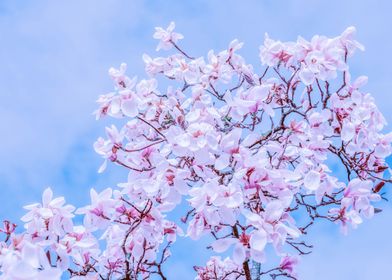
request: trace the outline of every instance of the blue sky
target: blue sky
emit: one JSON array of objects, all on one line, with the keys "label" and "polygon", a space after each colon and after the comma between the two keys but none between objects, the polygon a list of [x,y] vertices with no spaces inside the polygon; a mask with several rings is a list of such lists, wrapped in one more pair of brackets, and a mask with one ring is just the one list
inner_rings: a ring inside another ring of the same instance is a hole
[{"label": "blue sky", "polygon": [[[96,173],[101,161],[92,148],[92,144],[98,136],[104,134],[104,128],[109,122],[96,122],[92,114],[97,96],[112,90],[112,84],[107,75],[108,68],[126,62],[129,66],[129,74],[142,76],[144,67],[141,58],[142,53],[155,54],[156,42],[151,38],[155,26],[166,26],[172,20],[176,22],[178,31],[185,35],[184,48],[196,56],[206,54],[209,49],[221,50],[233,39],[237,38],[246,43],[242,53],[250,63],[258,63],[258,48],[266,31],[273,38],[284,40],[295,40],[298,34],[308,38],[315,34],[337,35],[350,25],[357,26],[358,40],[366,46],[366,52],[356,54],[350,63],[353,74],[364,74],[369,76],[369,83],[365,89],[374,95],[380,109],[391,124],[391,70],[392,18],[390,14],[392,7],[391,1],[288,0],[164,1],[102,1],[98,0],[30,1],[0,0],[0,186],[2,190],[0,198],[0,219],[9,218],[17,221],[23,213],[22,206],[40,199],[41,192],[47,186],[52,186],[56,194],[66,196],[68,201],[78,206],[87,204],[89,187],[102,188],[115,185],[126,177],[118,168],[109,168],[103,176]],[[386,202],[385,211],[366,223],[346,237],[340,234],[337,227],[323,224],[315,227],[312,234],[318,242],[313,254],[303,259],[300,268],[301,279],[353,279],[357,280],[378,279],[390,279],[387,275],[392,255],[392,243],[389,238],[392,227],[392,206]],[[193,248],[191,242],[181,241],[176,249],[179,257],[173,258],[170,264],[169,279],[190,279],[191,267],[190,262],[185,260],[188,255],[201,263],[205,257],[201,243]]]}]

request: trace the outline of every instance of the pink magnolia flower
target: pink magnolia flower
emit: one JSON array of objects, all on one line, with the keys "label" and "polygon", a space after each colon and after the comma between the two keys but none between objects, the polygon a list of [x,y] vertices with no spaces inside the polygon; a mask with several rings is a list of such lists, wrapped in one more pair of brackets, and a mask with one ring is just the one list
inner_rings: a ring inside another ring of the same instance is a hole
[{"label": "pink magnolia flower", "polygon": [[287,255],[282,258],[281,257],[280,268],[283,270],[289,273],[289,275],[295,276],[295,268],[299,261],[298,257],[296,256],[291,256]]},{"label": "pink magnolia flower", "polygon": [[110,222],[112,215],[115,211],[115,207],[116,201],[112,197],[112,193],[113,193],[112,189],[108,188],[99,193],[98,193],[93,189],[90,190],[91,204],[77,210],[76,213],[85,215],[84,221],[84,225],[88,228],[94,229],[97,228],[102,228],[110,224]]},{"label": "pink magnolia flower", "polygon": [[[42,204],[38,203],[25,206],[25,209],[30,211],[20,219],[25,223],[25,227],[28,232],[36,237],[40,237],[44,239],[54,239],[72,230],[73,224],[72,219],[74,216],[75,207],[71,205],[65,205],[65,200],[63,197],[53,198],[53,191],[48,187],[44,192],[42,198]],[[52,240],[53,243],[56,240]]]},{"label": "pink magnolia flower", "polygon": [[184,38],[182,34],[177,33],[173,32],[175,27],[175,23],[171,22],[167,28],[166,30],[160,27],[156,27],[156,30],[153,36],[154,39],[160,40],[160,41],[156,49],[158,51],[161,49],[167,50],[171,48],[173,43],[177,43],[177,41]]},{"label": "pink magnolia flower", "polygon": [[1,272],[0,279],[9,279],[22,280],[26,279],[37,280],[61,280],[62,272],[59,268],[55,268],[51,266],[42,248],[25,240],[20,251],[2,249],[0,257],[0,270]]}]

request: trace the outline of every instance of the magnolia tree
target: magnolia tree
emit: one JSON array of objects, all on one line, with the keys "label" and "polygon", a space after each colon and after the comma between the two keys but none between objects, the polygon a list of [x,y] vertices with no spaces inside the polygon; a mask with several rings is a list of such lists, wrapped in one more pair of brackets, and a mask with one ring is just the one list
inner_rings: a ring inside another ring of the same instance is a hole
[{"label": "magnolia tree", "polygon": [[[50,188],[44,191],[41,203],[24,206],[29,211],[23,218],[24,230],[15,230],[15,224],[5,220],[2,230],[3,240],[0,244],[1,279],[59,279],[63,277],[75,279],[166,279],[164,264],[171,254],[170,249],[178,236],[196,240],[204,236],[212,237],[209,248],[212,256],[204,266],[194,266],[197,280],[215,280],[283,278],[297,279],[295,269],[299,256],[310,252],[312,244],[304,237],[316,220],[326,220],[340,225],[344,232],[380,211],[372,205],[381,199],[383,184],[391,182],[386,157],[390,156],[392,135],[381,133],[386,121],[377,108],[371,95],[359,90],[367,81],[366,77],[351,78],[347,62],[356,50],[364,48],[353,37],[355,30],[352,26],[335,39],[316,35],[309,41],[299,37],[296,42],[280,42],[265,36],[264,44],[260,47],[260,59],[255,66],[248,64],[238,53],[243,44],[236,40],[232,41],[226,50],[216,53],[211,50],[206,57],[193,57],[182,49],[177,42],[184,37],[174,31],[174,22],[167,29],[157,28],[153,38],[159,40],[158,49],[175,51],[170,56],[155,58],[143,54],[148,79],[137,80],[126,75],[126,64],[108,71],[114,82],[114,91],[98,98],[97,119],[108,116],[123,120],[123,127],[106,127],[106,138],[99,138],[94,145],[95,151],[105,159],[98,172],[103,172],[108,161],[130,171],[127,180],[114,189],[108,188],[99,193],[92,188],[90,205],[77,209],[66,203],[63,197],[54,198]],[[173,211],[183,211],[183,218],[178,221],[170,218]],[[83,215],[83,224],[73,222],[75,215]],[[269,259],[281,258],[276,264],[267,261],[267,249]],[[158,81],[169,86],[158,88]]]}]

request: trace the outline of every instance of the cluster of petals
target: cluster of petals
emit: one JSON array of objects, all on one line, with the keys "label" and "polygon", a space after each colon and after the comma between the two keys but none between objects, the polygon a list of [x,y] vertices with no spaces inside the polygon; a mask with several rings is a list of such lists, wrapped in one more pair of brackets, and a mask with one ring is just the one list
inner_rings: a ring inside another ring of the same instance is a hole
[{"label": "cluster of petals", "polygon": [[[380,190],[385,182],[389,182],[387,158],[391,153],[392,134],[382,133],[386,122],[370,94],[360,90],[368,80],[363,75],[351,81],[347,59],[363,47],[354,38],[355,29],[351,27],[334,39],[315,35],[309,42],[300,36],[296,42],[280,42],[266,36],[260,51],[261,64],[267,68],[261,73],[257,70],[260,66],[247,64],[238,53],[244,44],[235,39],[221,52],[209,51],[206,57],[191,57],[177,45],[182,35],[173,31],[176,26],[172,22],[167,29],[157,27],[154,36],[159,42],[157,48],[177,52],[166,57],[143,56],[147,78],[127,77],[125,63],[108,71],[114,83],[113,91],[98,98],[97,118],[112,117],[117,122],[106,129],[106,135],[94,142],[94,148],[104,161],[98,172],[103,172],[110,162],[128,170],[128,177],[115,188],[108,188],[100,192],[90,189],[91,203],[76,210],[62,198],[54,198],[51,189],[45,190],[41,204],[33,204],[25,207],[29,212],[22,218],[26,230],[20,235],[5,229],[6,240],[0,244],[0,267],[3,277],[17,273],[36,275],[37,279],[45,279],[45,273],[58,274],[69,273],[72,279],[134,279],[140,276],[146,279],[154,273],[163,276],[161,266],[170,255],[170,247],[180,235],[196,240],[208,235],[214,238],[209,247],[218,256],[212,256],[205,266],[195,266],[197,280],[218,279],[248,279],[247,272],[268,261],[268,247],[282,260],[273,270],[293,279],[298,258],[309,246],[301,239],[316,218],[323,218],[340,224],[346,232],[350,225],[355,227],[376,212],[374,205],[381,197]],[[183,210],[181,222],[171,217],[172,213]],[[297,217],[305,215],[311,220],[308,225]],[[342,177],[331,162],[340,166]],[[11,279],[28,279],[20,275]],[[82,218],[76,223],[75,214]],[[159,87],[159,82],[169,86]],[[18,272],[14,267],[24,267]]]}]

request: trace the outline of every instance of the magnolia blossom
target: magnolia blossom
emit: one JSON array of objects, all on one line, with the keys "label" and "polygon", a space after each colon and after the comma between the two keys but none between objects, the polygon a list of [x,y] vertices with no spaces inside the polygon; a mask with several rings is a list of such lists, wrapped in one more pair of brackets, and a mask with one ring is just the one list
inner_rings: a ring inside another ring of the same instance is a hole
[{"label": "magnolia blossom", "polygon": [[19,249],[3,247],[0,250],[1,253],[0,258],[0,263],[2,270],[2,274],[0,279],[9,279],[22,280],[26,279],[37,280],[61,280],[62,270],[51,266],[47,257],[41,247],[25,240],[20,244]]},{"label": "magnolia blossom", "polygon": [[156,50],[159,51],[160,49],[169,50],[172,45],[173,44],[177,43],[178,40],[183,39],[183,35],[178,33],[173,32],[175,27],[175,23],[171,22],[167,28],[166,30],[160,27],[156,27],[156,31],[153,36],[156,39],[160,40]]},{"label": "magnolia blossom", "polygon": [[24,208],[30,211],[20,219],[25,223],[25,228],[27,233],[31,234],[32,238],[38,242],[38,240],[43,243],[56,242],[55,238],[62,235],[66,232],[72,230],[73,224],[72,218],[74,217],[73,211],[75,210],[75,207],[71,205],[64,205],[66,200],[62,197],[60,197],[53,199],[53,191],[48,187],[44,192],[42,198],[42,204],[37,203],[25,206]]},{"label": "magnolia blossom", "polygon": [[[209,51],[205,57],[192,57],[177,44],[184,36],[174,31],[175,24],[171,22],[167,30],[157,26],[154,36],[159,41],[157,50],[173,49],[176,53],[161,58],[143,54],[147,79],[130,78],[126,73],[126,63],[108,71],[114,85],[113,91],[98,98],[97,118],[112,117],[117,122],[106,128],[106,135],[97,139],[93,147],[104,162],[98,172],[103,172],[110,163],[128,171],[128,176],[115,186],[99,191],[92,188],[90,192],[91,203],[78,209],[66,203],[63,197],[54,198],[50,188],[44,191],[42,201],[25,207],[28,212],[22,219],[24,230],[15,230],[16,225],[6,220],[0,232],[3,239],[0,243],[0,279],[58,279],[65,277],[72,279],[167,279],[165,263],[178,238],[212,238],[207,250],[213,255],[204,266],[194,266],[196,280],[259,279],[263,277],[297,279],[296,266],[301,255],[310,253],[311,241],[303,237],[319,219],[339,224],[345,233],[381,211],[374,204],[383,198],[383,185],[391,182],[390,169],[386,160],[391,154],[392,133],[383,133],[386,122],[373,97],[361,89],[368,80],[366,76],[352,77],[349,72],[348,60],[358,49],[365,50],[354,38],[355,28],[350,27],[339,36],[332,38],[316,35],[309,41],[299,36],[295,42],[281,42],[266,36],[260,50],[260,61],[251,66],[239,53],[244,44],[235,39],[222,51]],[[281,261],[274,264],[271,254],[275,254]]]}]

